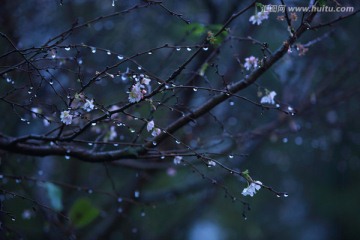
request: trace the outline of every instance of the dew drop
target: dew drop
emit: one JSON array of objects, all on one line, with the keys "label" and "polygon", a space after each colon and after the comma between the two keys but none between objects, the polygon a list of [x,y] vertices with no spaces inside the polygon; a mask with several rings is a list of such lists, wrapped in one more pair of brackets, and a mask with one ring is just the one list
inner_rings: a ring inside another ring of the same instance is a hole
[{"label": "dew drop", "polygon": [[11,78],[7,77],[6,79],[7,83],[9,83],[13,80]]},{"label": "dew drop", "polygon": [[161,159],[165,159],[165,156],[161,156]]},{"label": "dew drop", "polygon": [[232,159],[234,158],[234,155],[229,155],[229,158]]},{"label": "dew drop", "polygon": [[187,47],[187,51],[190,51],[193,50],[189,47]]},{"label": "dew drop", "polygon": [[56,54],[54,52],[51,56],[52,59],[55,59],[56,58]]},{"label": "dew drop", "polygon": [[124,81],[128,80],[127,79],[127,76],[124,74],[121,75],[121,80]]},{"label": "dew drop", "polygon": [[123,200],[121,197],[118,197],[117,202],[121,203]]},{"label": "dew drop", "polygon": [[68,160],[70,159],[70,156],[66,155],[65,154],[65,159]]},{"label": "dew drop", "polygon": [[115,7],[115,0],[112,1],[112,6]]},{"label": "dew drop", "polygon": [[17,220],[15,218],[11,218],[11,220],[15,222]]},{"label": "dew drop", "polygon": [[120,60],[124,59],[125,58],[121,55],[119,55],[116,57]]},{"label": "dew drop", "polygon": [[23,118],[19,119],[24,122],[27,120]]},{"label": "dew drop", "polygon": [[181,49],[182,48],[178,47],[177,46],[176,51],[180,51]]},{"label": "dew drop", "polygon": [[197,88],[193,88],[194,93],[195,92],[199,90]]},{"label": "dew drop", "polygon": [[95,122],[90,124],[93,126],[96,126],[96,123]]},{"label": "dew drop", "polygon": [[286,193],[283,194],[284,197],[288,197],[288,194]]},{"label": "dew drop", "polygon": [[88,194],[92,194],[93,192],[93,190],[92,189],[88,189],[87,193],[88,191]]},{"label": "dew drop", "polygon": [[91,146],[94,144],[90,142],[89,141],[88,145]]},{"label": "dew drop", "polygon": [[109,51],[107,51],[107,55],[111,55],[111,52]]},{"label": "dew drop", "polygon": [[29,125],[30,123],[30,121],[25,122]]},{"label": "dew drop", "polygon": [[148,52],[149,55],[152,55],[152,52]]},{"label": "dew drop", "polygon": [[135,191],[134,193],[134,197],[137,198],[141,197],[140,196],[140,192],[139,191]]},{"label": "dew drop", "polygon": [[122,213],[123,211],[123,210],[120,206],[117,210],[118,213]]},{"label": "dew drop", "polygon": [[131,133],[134,133],[135,131],[136,130],[131,128],[129,129]]},{"label": "dew drop", "polygon": [[206,51],[208,50],[208,47],[203,47],[203,50]]},{"label": "dew drop", "polygon": [[91,51],[92,53],[96,53],[96,51],[97,51],[95,47],[91,47]]},{"label": "dew drop", "polygon": [[140,66],[138,66],[138,70],[141,70],[143,68]]},{"label": "dew drop", "polygon": [[182,143],[178,140],[176,140],[176,144],[179,144]]},{"label": "dew drop", "polygon": [[157,144],[154,140],[152,143],[155,147]]},{"label": "dew drop", "polygon": [[234,106],[235,103],[232,101],[230,101],[229,104],[230,106]]},{"label": "dew drop", "polygon": [[280,107],[280,104],[277,104],[275,105],[277,109],[278,108]]},{"label": "dew drop", "polygon": [[80,66],[83,62],[83,60],[82,59],[78,59],[78,63]]},{"label": "dew drop", "polygon": [[18,184],[22,182],[21,181],[20,179],[16,179],[15,182],[16,183]]},{"label": "dew drop", "polygon": [[120,145],[116,143],[112,145],[115,147],[118,147]]},{"label": "dew drop", "polygon": [[66,51],[70,51],[71,49],[71,47],[66,47],[64,48]]},{"label": "dew drop", "polygon": [[279,194],[275,195],[279,198],[281,197]]},{"label": "dew drop", "polygon": [[51,85],[53,85],[53,81],[51,79],[49,83]]}]

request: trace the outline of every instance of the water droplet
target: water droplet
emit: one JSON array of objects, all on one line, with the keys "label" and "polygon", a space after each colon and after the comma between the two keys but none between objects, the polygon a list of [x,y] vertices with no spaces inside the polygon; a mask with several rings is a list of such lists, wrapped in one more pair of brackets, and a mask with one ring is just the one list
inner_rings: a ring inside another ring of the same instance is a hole
[{"label": "water droplet", "polygon": [[279,198],[281,197],[279,194],[275,195]]},{"label": "water droplet", "polygon": [[78,61],[77,61],[79,65],[83,64],[83,60],[82,59],[78,59]]},{"label": "water droplet", "polygon": [[194,93],[195,92],[199,90],[197,88],[193,88]]},{"label": "water droplet", "polygon": [[152,143],[155,147],[157,144],[154,140]]},{"label": "water droplet", "polygon": [[92,189],[88,189],[87,193],[88,191],[88,194],[92,194],[93,192],[93,190]]},{"label": "water droplet", "polygon": [[136,118],[135,116],[134,120],[138,120],[137,116]]},{"label": "water droplet", "polygon": [[96,126],[96,123],[95,122],[90,124],[93,126]]},{"label": "water droplet", "polygon": [[117,127],[118,125],[119,127],[123,125],[122,123],[117,123]]},{"label": "water droplet", "polygon": [[111,52],[109,51],[107,51],[107,55],[111,55]]},{"label": "water droplet", "polygon": [[89,141],[88,145],[91,146],[94,144],[90,142]]},{"label": "water droplet", "polygon": [[65,154],[65,159],[68,160],[70,159],[70,156],[66,155]]},{"label": "water droplet", "polygon": [[53,85],[53,81],[51,79],[49,83],[51,85]]},{"label": "water droplet", "polygon": [[122,213],[123,211],[123,210],[120,206],[117,210],[118,213]]},{"label": "water droplet", "polygon": [[64,48],[66,51],[70,51],[71,47],[66,47]]},{"label": "water droplet", "polygon": [[30,123],[30,121],[25,122],[29,125]]},{"label": "water droplet", "polygon": [[190,51],[193,50],[189,47],[185,48],[188,50],[186,51]]},{"label": "water droplet", "polygon": [[229,104],[230,106],[234,106],[235,103],[232,101],[230,101]]},{"label": "water droplet", "polygon": [[112,1],[112,6],[115,7],[115,0]]},{"label": "water droplet", "polygon": [[120,145],[116,143],[112,145],[115,147],[118,147]]},{"label": "water droplet", "polygon": [[284,197],[288,197],[288,194],[286,193],[283,194]]},{"label": "water droplet", "polygon": [[16,219],[15,218],[11,218],[12,221],[16,221]]},{"label": "water droplet", "polygon": [[24,122],[27,120],[23,118],[19,119]]},{"label": "water droplet", "polygon": [[140,196],[140,192],[139,191],[135,191],[134,193],[134,197],[137,198],[141,197]]},{"label": "water droplet", "polygon": [[136,130],[131,128],[129,129],[131,133],[134,133],[135,131]]},{"label": "water droplet", "polygon": [[177,46],[176,51],[180,51],[181,49],[182,48],[178,47]]},{"label": "water droplet", "polygon": [[148,52],[149,55],[152,55],[152,52]]},{"label": "water droplet", "polygon": [[165,156],[161,156],[161,159],[165,159]]},{"label": "water droplet", "polygon": [[121,75],[121,80],[124,81],[128,80],[127,79],[127,76],[124,74]]},{"label": "water droplet", "polygon": [[124,58],[122,55],[118,55],[117,57],[120,61],[121,60]]},{"label": "water droplet", "polygon": [[121,203],[123,200],[121,197],[118,197],[117,202]]},{"label": "water droplet", "polygon": [[182,143],[178,140],[176,140],[176,144],[179,144]]},{"label": "water droplet", "polygon": [[288,111],[292,112],[294,109],[290,106],[288,106],[287,110],[288,108]]},{"label": "water droplet", "polygon": [[230,154],[229,157],[231,159],[235,158],[233,157],[235,156]]},{"label": "water droplet", "polygon": [[143,68],[140,66],[138,66],[138,70],[141,70]]},{"label": "water droplet", "polygon": [[203,47],[203,50],[206,51],[208,50],[208,47]]},{"label": "water droplet", "polygon": [[51,58],[54,59],[56,58],[56,54],[54,53],[52,53]]},{"label": "water droplet", "polygon": [[11,78],[7,77],[6,79],[7,83],[9,83],[13,80]]},{"label": "water droplet", "polygon": [[278,108],[280,107],[280,104],[277,104],[275,105],[277,109]]},{"label": "water droplet", "polygon": [[20,182],[21,184],[21,180],[19,179],[15,179],[15,183],[19,184]]},{"label": "water droplet", "polygon": [[92,53],[96,53],[96,51],[97,51],[95,47],[91,47],[91,51]]},{"label": "water droplet", "polygon": [[283,143],[287,143],[288,142],[288,138],[284,138],[282,139]]}]

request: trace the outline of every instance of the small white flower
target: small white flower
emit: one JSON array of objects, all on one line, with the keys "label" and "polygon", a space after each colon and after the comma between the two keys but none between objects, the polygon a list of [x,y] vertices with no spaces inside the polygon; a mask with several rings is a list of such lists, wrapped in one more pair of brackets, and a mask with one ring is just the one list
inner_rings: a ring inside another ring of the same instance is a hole
[{"label": "small white flower", "polygon": [[117,137],[117,133],[114,126],[111,126],[110,129],[109,135],[108,139],[111,141],[115,139]]},{"label": "small white flower", "polygon": [[251,68],[255,68],[254,69],[258,67],[258,58],[254,57],[255,56],[251,56],[247,58],[245,58],[245,62],[244,67],[247,69],[245,70],[250,70]]},{"label": "small white flower", "polygon": [[149,85],[149,84],[151,80],[150,78],[146,77],[144,77],[141,82],[141,83],[145,85]]},{"label": "small white flower", "polygon": [[93,99],[90,100],[88,99],[87,98],[83,106],[82,107],[85,111],[89,112],[94,109]]},{"label": "small white flower", "polygon": [[250,17],[249,21],[253,24],[255,25],[255,24],[259,25],[263,22],[261,21],[268,19],[269,13],[271,6],[265,6],[263,10]]},{"label": "small white flower", "polygon": [[149,133],[152,129],[153,131],[154,125],[154,121],[153,120],[149,122],[148,122],[147,126],[147,130]]},{"label": "small white flower", "polygon": [[159,135],[161,132],[162,131],[158,128],[154,128],[151,134],[151,135],[155,137]]},{"label": "small white flower", "polygon": [[259,181],[254,181],[256,182],[251,183],[248,187],[243,189],[242,194],[242,195],[246,196],[248,195],[252,197],[253,197],[257,190],[258,190],[262,187],[259,185],[263,184]]},{"label": "small white flower", "polygon": [[137,83],[132,86],[131,91],[128,98],[130,103],[133,103],[138,102],[143,98],[143,94],[141,90],[142,87],[143,89],[143,85],[139,84],[141,83]]},{"label": "small white flower", "polygon": [[267,103],[268,104],[275,104],[274,97],[277,95],[275,91],[271,91],[270,93],[269,91],[269,94],[262,97],[260,101],[261,104]]},{"label": "small white flower", "polygon": [[212,160],[211,159],[208,163],[208,165],[209,167],[216,166],[216,162]]},{"label": "small white flower", "polygon": [[69,111],[62,111],[60,116],[61,122],[62,122],[67,125],[70,125],[72,121],[73,115],[69,113],[71,112]]},{"label": "small white flower", "polygon": [[174,164],[177,165],[181,163],[182,159],[182,157],[180,156],[175,156],[174,160],[173,161]]}]

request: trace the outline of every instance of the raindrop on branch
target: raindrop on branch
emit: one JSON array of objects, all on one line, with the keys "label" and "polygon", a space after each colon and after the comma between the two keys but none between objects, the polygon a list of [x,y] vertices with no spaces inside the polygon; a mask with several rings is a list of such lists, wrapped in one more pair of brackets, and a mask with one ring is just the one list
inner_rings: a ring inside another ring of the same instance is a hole
[{"label": "raindrop on branch", "polygon": [[118,55],[117,57],[120,61],[121,60],[124,58],[122,55]]},{"label": "raindrop on branch", "polygon": [[64,48],[66,51],[70,51],[71,49],[71,47],[66,47]]},{"label": "raindrop on branch", "polygon": [[187,51],[190,51],[193,50],[189,47],[187,47]]},{"label": "raindrop on branch", "polygon": [[140,192],[139,191],[135,191],[134,193],[134,197],[137,198],[141,197],[140,196]]},{"label": "raindrop on branch", "polygon": [[180,51],[181,49],[182,48],[178,47],[177,46],[176,51]]},{"label": "raindrop on branch", "polygon": [[92,53],[96,53],[96,51],[97,51],[95,47],[91,47],[91,51]]}]

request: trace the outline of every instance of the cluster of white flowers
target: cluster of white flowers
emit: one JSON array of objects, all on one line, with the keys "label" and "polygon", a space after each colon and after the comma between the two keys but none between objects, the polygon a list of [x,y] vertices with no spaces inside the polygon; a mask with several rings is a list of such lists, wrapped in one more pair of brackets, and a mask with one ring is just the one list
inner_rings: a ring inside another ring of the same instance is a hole
[{"label": "cluster of white flowers", "polygon": [[152,131],[151,135],[155,137],[159,135],[161,132],[162,131],[158,128],[155,128],[155,125],[153,120],[151,121],[149,121],[147,125],[147,130],[148,132]]},{"label": "cluster of white flowers", "polygon": [[69,112],[71,111],[69,111],[65,110],[67,111],[62,111],[60,116],[61,122],[62,122],[67,125],[70,125],[72,123],[73,115]]},{"label": "cluster of white flowers", "polygon": [[277,95],[275,91],[272,91],[268,93],[268,95],[263,96],[260,101],[261,104],[275,104],[274,97]]},{"label": "cluster of white flowers", "polygon": [[264,6],[262,10],[258,12],[254,15],[250,17],[249,21],[253,24],[255,24],[260,25],[264,19],[265,20],[268,19],[268,18],[270,11],[271,6]]},{"label": "cluster of white flowers", "polygon": [[261,184],[263,184],[259,181],[254,181],[256,182],[251,183],[248,187],[243,189],[242,194],[242,195],[246,196],[248,195],[252,197],[253,197],[257,190],[259,190],[261,188]]},{"label": "cluster of white flowers", "polygon": [[135,79],[136,83],[133,85],[132,85],[130,93],[129,91],[129,96],[128,98],[130,103],[132,103],[139,102],[144,96],[147,92],[145,89],[145,86],[149,86],[151,79],[146,76],[145,77],[142,73],[138,78],[135,74],[133,77]]},{"label": "cluster of white flowers", "polygon": [[244,66],[248,71],[253,68],[254,69],[258,67],[258,58],[254,57],[255,56],[251,56],[247,58],[245,58],[245,62]]},{"label": "cluster of white flowers", "polygon": [[179,165],[181,162],[183,157],[179,156],[175,156],[174,161],[173,159],[173,163],[176,165]]}]

